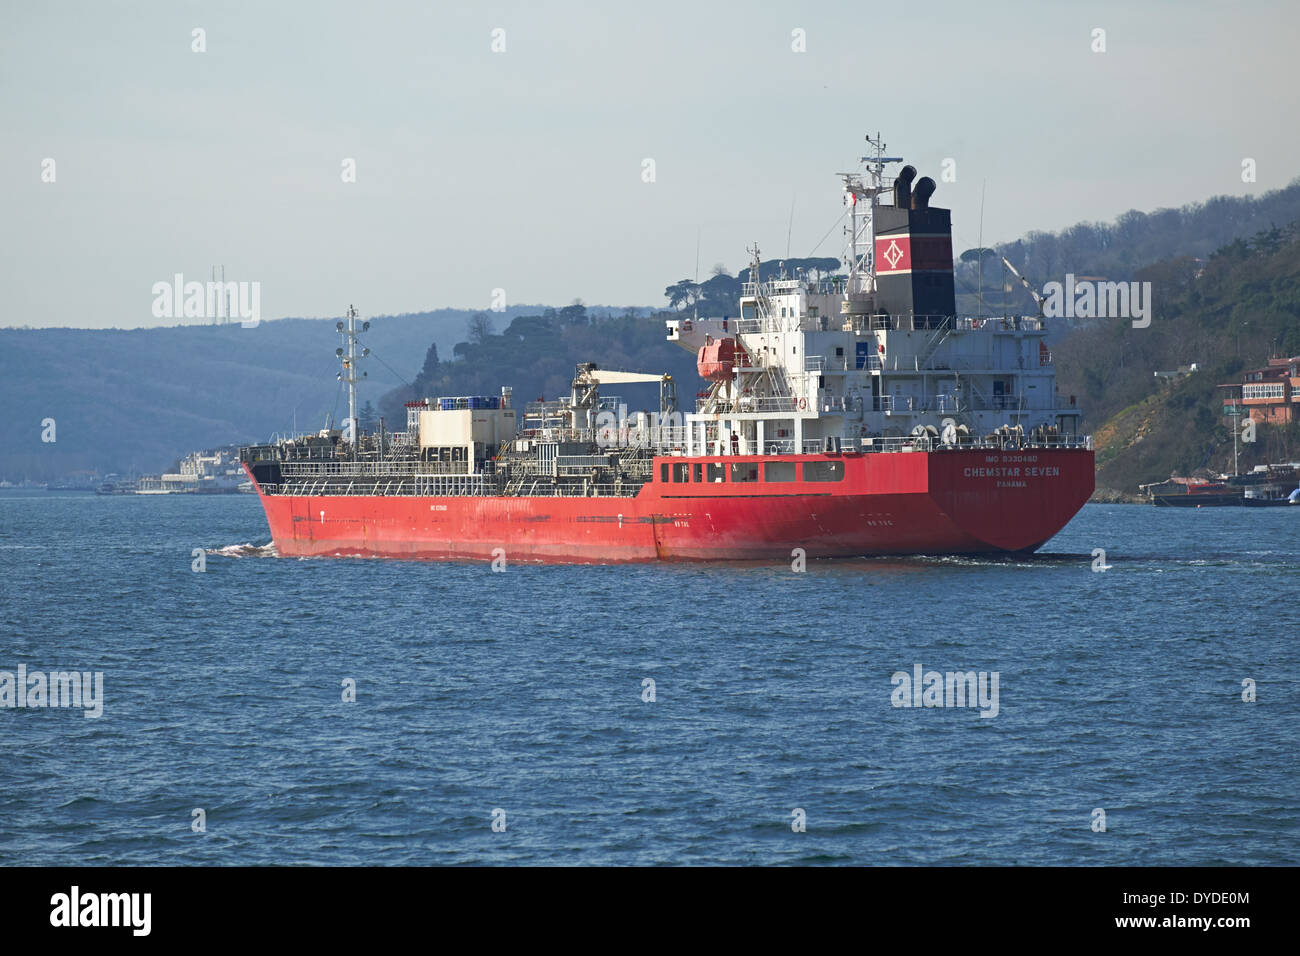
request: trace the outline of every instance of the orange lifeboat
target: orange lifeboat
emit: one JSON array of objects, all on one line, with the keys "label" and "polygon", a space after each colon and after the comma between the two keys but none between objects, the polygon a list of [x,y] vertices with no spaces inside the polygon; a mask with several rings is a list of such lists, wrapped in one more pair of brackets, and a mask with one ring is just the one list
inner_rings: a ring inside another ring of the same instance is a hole
[{"label": "orange lifeboat", "polygon": [[708,341],[699,350],[697,357],[697,371],[702,378],[714,381],[727,381],[732,378],[734,369],[737,365],[748,366],[747,355],[739,348],[736,339],[728,337],[713,341]]}]

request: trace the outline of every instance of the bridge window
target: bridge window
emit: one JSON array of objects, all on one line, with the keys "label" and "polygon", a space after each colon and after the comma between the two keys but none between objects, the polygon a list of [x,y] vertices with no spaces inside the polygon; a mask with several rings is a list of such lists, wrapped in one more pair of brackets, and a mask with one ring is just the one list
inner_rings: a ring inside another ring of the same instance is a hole
[{"label": "bridge window", "polygon": [[803,480],[810,482],[837,482],[844,479],[844,463],[840,461],[812,461],[803,463]]},{"label": "bridge window", "polygon": [[759,468],[757,463],[731,463],[731,482],[756,482],[758,479],[758,472]]},{"label": "bridge window", "polygon": [[693,481],[697,483],[702,482],[703,478],[703,466],[699,463],[695,463],[693,466]]},{"label": "bridge window", "polygon": [[769,462],[764,465],[764,481],[769,482],[792,482],[796,480],[796,464],[792,462]]},{"label": "bridge window", "polygon": [[672,466],[672,478],[673,482],[689,482],[689,463],[674,463]]},{"label": "bridge window", "polygon": [[723,482],[724,478],[724,467],[722,463],[718,462],[709,462],[707,465],[707,478],[708,482]]},{"label": "bridge window", "polygon": [[666,484],[669,480],[669,463],[662,463],[660,467],[660,481]]}]

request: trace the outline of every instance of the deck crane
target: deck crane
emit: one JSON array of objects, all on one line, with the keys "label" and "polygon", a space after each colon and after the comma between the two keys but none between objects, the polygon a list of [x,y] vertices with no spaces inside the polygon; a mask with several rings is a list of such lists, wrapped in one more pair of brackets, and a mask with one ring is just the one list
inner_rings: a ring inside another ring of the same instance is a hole
[{"label": "deck crane", "polygon": [[660,415],[677,412],[676,382],[669,373],[658,374],[599,369],[594,363],[581,363],[573,382],[573,404],[579,405],[593,404],[599,386],[635,383],[658,383],[660,387]]},{"label": "deck crane", "polygon": [[1008,260],[1005,256],[1000,256],[1001,260],[1005,266],[1021,283],[1026,289],[1037,304],[1039,311],[1039,317],[1043,317],[1045,304],[1044,300],[1034,289],[1030,284]]}]

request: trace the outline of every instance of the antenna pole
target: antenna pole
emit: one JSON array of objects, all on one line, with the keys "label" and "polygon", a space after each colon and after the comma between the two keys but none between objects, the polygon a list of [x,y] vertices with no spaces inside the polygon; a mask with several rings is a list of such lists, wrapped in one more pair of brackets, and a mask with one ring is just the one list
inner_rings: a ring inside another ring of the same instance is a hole
[{"label": "antenna pole", "polygon": [[361,425],[356,419],[356,306],[347,306],[347,369],[352,374],[347,376],[347,418],[352,421],[352,460],[356,461],[356,446],[361,444]]},{"label": "antenna pole", "polygon": [[355,348],[356,338],[355,327],[356,309],[350,304],[348,314],[348,365],[349,369],[348,388],[349,417],[352,429],[353,439],[353,458],[356,459],[356,450],[359,443],[359,424],[356,417],[356,364]]},{"label": "antenna pole", "polygon": [[[852,206],[850,213],[850,260],[849,291],[873,291],[875,275],[874,248],[874,210],[879,204],[879,196],[886,190],[884,172],[886,163],[902,162],[901,157],[884,156],[886,147],[878,132],[876,137],[867,136],[866,140],[873,155],[860,157],[866,173],[839,173]],[[866,199],[867,207],[863,213],[863,224],[859,228],[857,202]],[[867,281],[859,283],[860,267],[865,270]],[[869,248],[859,253],[860,243],[864,238]],[[870,233],[864,237],[861,233]]]},{"label": "antenna pole", "polygon": [[697,250],[695,276],[695,287],[693,296],[694,314],[695,319],[698,323],[699,315],[698,310],[699,288],[700,255],[701,241],[701,227],[697,226]]},{"label": "antenna pole", "polygon": [[[360,427],[357,418],[356,402],[357,360],[370,354],[368,349],[362,349],[358,356],[356,339],[359,333],[356,324],[358,313],[354,306],[350,305],[347,315],[347,325],[340,321],[337,325],[337,331],[347,339],[347,348],[337,348],[336,353],[340,360],[343,369],[338,378],[348,386],[348,409],[352,432],[352,452],[353,460],[357,459],[360,440]],[[370,323],[366,322],[361,325],[360,331],[367,331]]]},{"label": "antenna pole", "polygon": [[981,206],[979,230],[979,248],[977,262],[978,310],[978,314],[981,319],[983,315],[982,302],[983,296],[982,273],[983,252],[982,237],[982,224],[984,212],[984,196],[986,180],[984,180],[981,190]]},{"label": "antenna pole", "polygon": [[786,258],[788,259],[790,255],[791,240],[792,232],[793,217],[795,206],[796,197],[792,195],[792,199],[787,236],[787,251]]},{"label": "antenna pole", "polygon": [[1240,404],[1237,408],[1238,415],[1234,417],[1232,428],[1234,449],[1234,476],[1239,476],[1237,444],[1237,429],[1239,425]]},{"label": "antenna pole", "polygon": [[854,291],[856,287],[856,279],[858,264],[858,237],[857,214],[857,194],[851,190],[852,183],[848,183],[850,187],[850,233],[851,237],[850,252],[850,272],[848,282],[848,291]]}]

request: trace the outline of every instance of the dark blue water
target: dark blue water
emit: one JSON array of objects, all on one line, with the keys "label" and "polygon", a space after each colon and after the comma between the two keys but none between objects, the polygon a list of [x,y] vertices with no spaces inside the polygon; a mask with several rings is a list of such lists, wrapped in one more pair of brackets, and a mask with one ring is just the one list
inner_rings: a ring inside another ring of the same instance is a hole
[{"label": "dark blue water", "polygon": [[[1173,510],[1091,504],[1032,560],[931,559],[812,562],[802,575],[785,566],[508,567],[332,559],[294,560],[209,554],[204,574],[191,571],[192,550],[269,541],[258,502],[250,496],[153,498],[11,493],[0,495],[0,669],[103,671],[105,707],[98,720],[73,709],[0,709],[0,861],[11,864],[506,863],[1228,864],[1300,862],[1300,656],[1296,636],[1300,508]],[[970,708],[894,708],[891,674],[924,669],[999,672],[999,714],[989,720]],[[1105,548],[1110,571],[1093,572],[1092,549]],[[1257,681],[1257,702],[1242,702],[1242,680]],[[206,833],[191,831],[193,809],[206,811]],[[792,832],[793,809],[806,811],[806,832]],[[1092,831],[1093,809],[1106,811],[1106,832]],[[655,680],[656,702],[641,701],[645,677]],[[346,678],[356,680],[356,703],[341,700]],[[496,808],[505,811],[506,832],[491,829]]]}]

